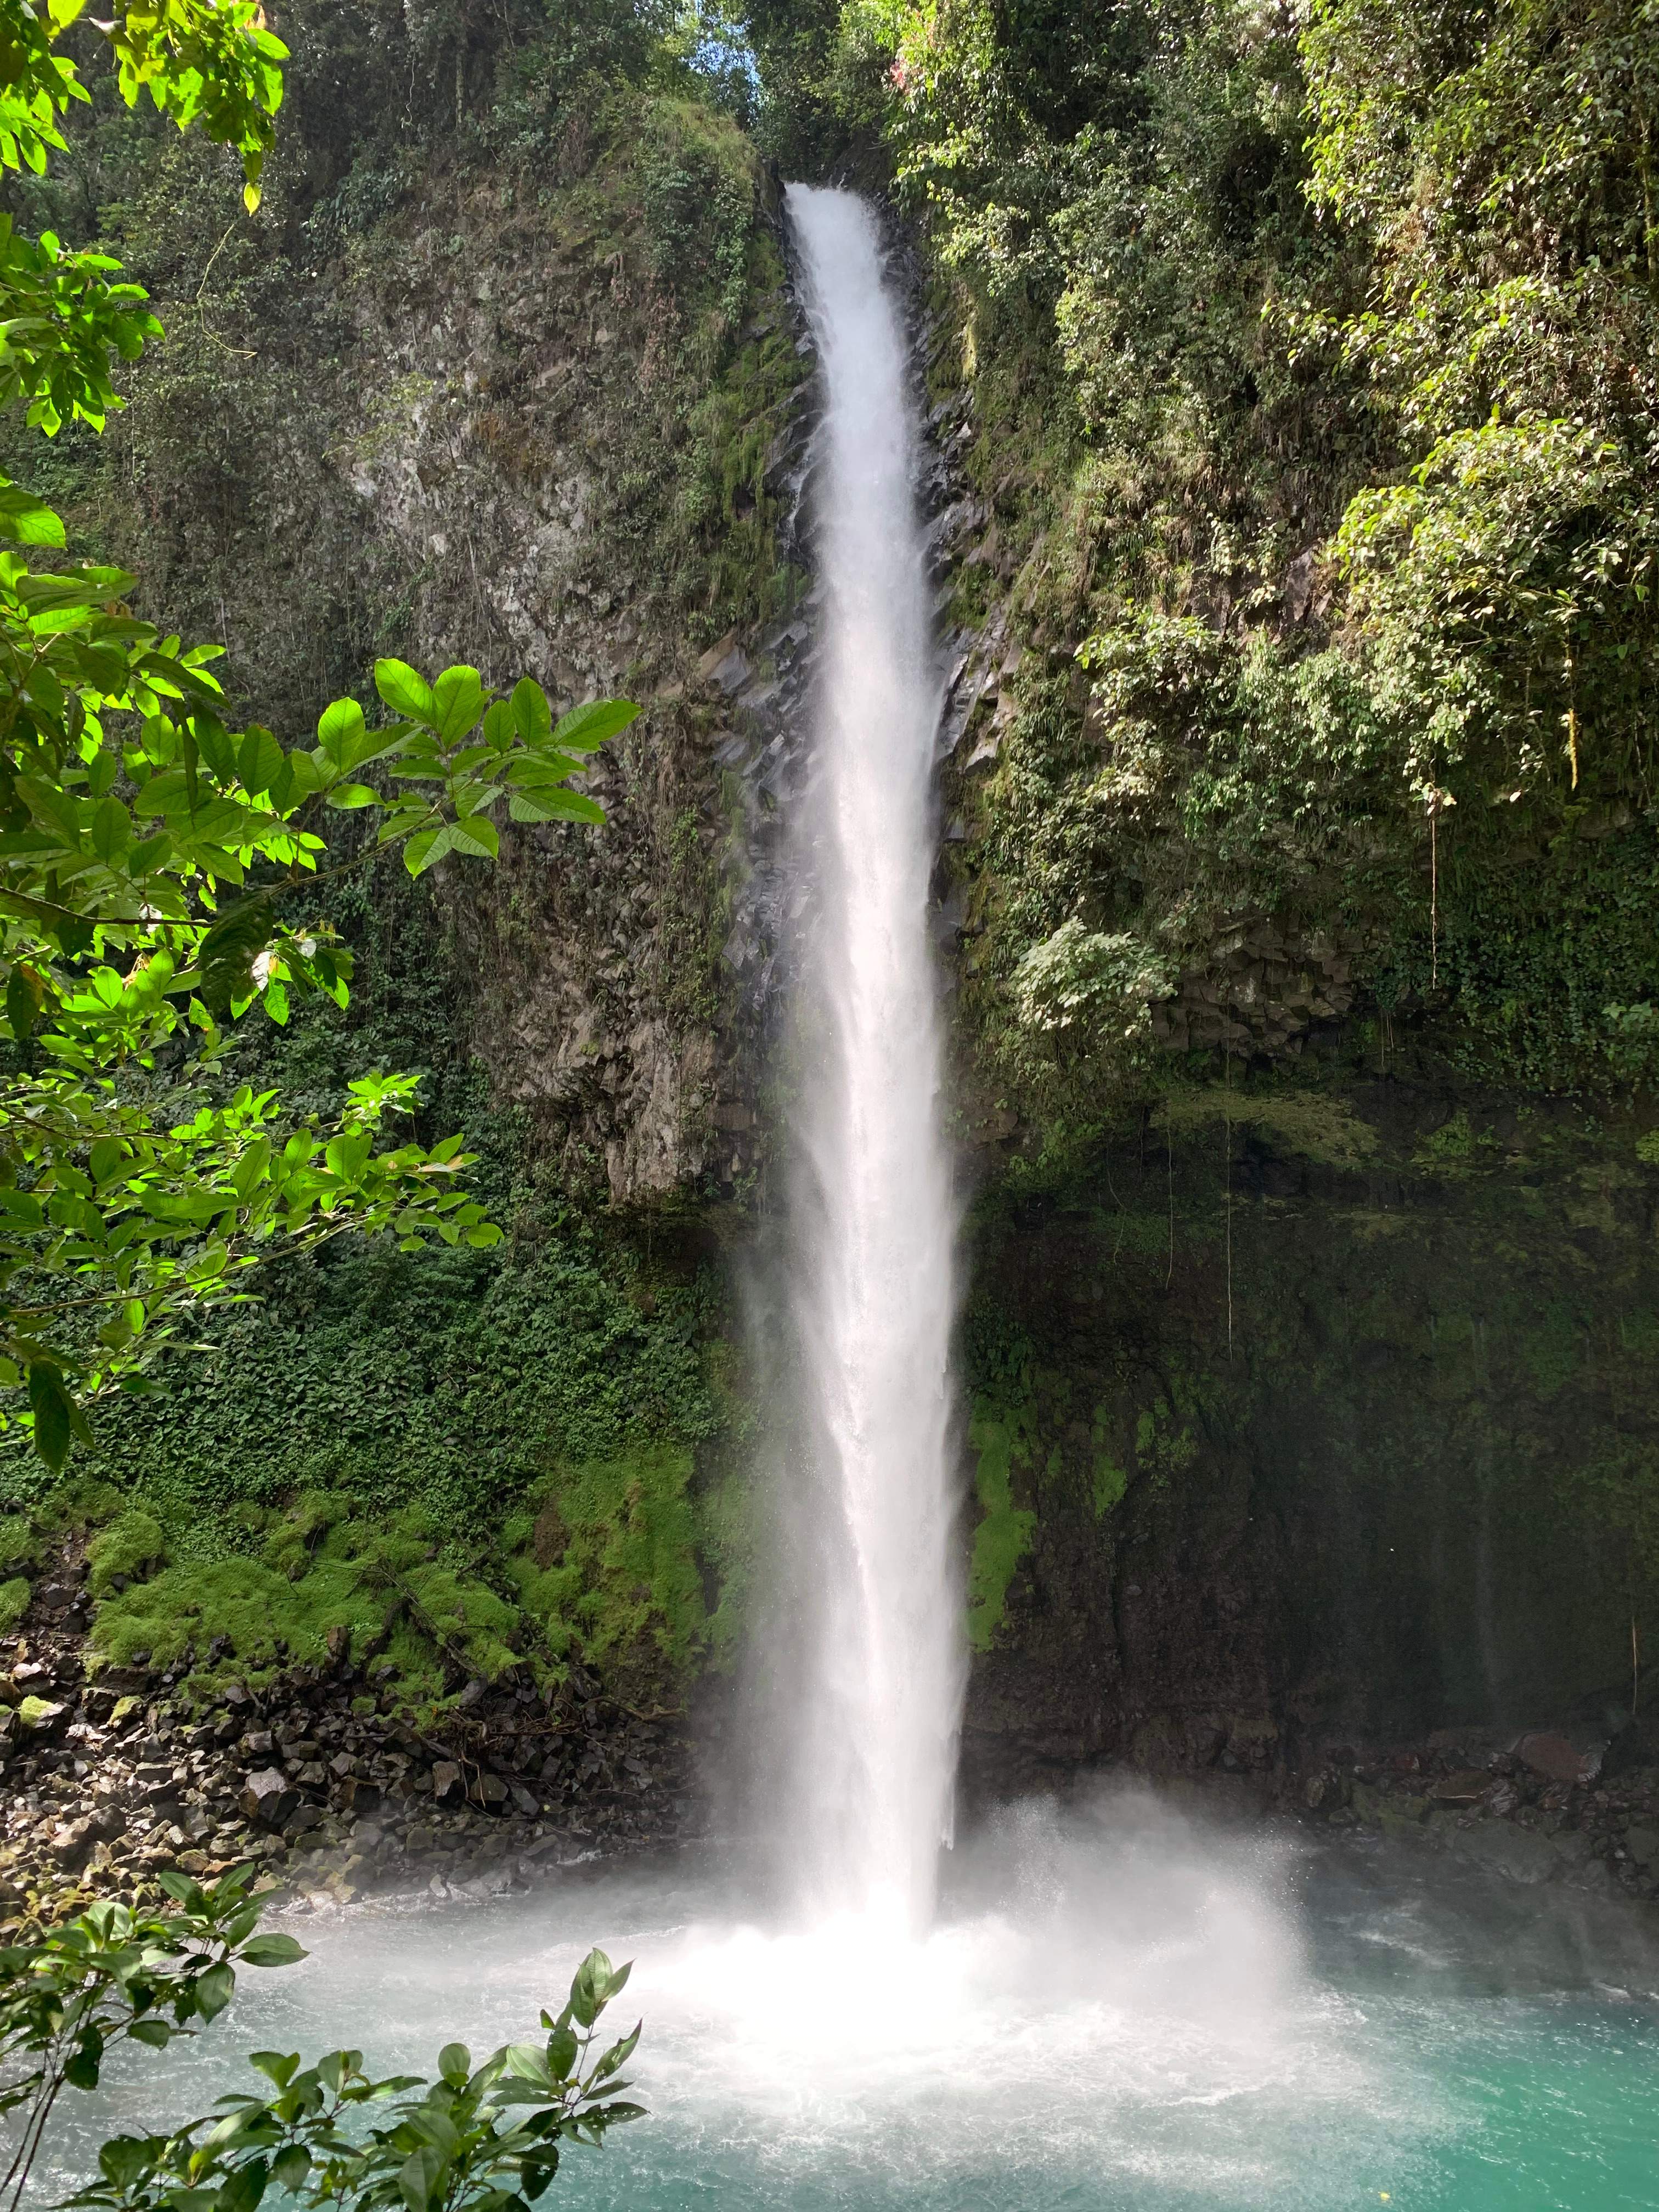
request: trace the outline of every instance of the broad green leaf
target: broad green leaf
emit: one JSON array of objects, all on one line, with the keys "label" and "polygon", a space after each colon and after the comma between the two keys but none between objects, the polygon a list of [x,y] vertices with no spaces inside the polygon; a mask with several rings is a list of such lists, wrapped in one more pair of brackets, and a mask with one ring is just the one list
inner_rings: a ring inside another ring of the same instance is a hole
[{"label": "broad green leaf", "polygon": [[411,876],[417,877],[443,857],[452,848],[454,835],[450,825],[446,824],[436,830],[420,832],[410,838],[404,850],[404,863]]},{"label": "broad green leaf", "polygon": [[325,755],[346,766],[354,764],[353,747],[366,736],[365,719],[362,707],[355,699],[337,699],[325,708],[316,726],[319,748]]},{"label": "broad green leaf", "polygon": [[297,750],[287,755],[287,769],[292,779],[292,799],[295,800],[309,797],[323,788],[326,778],[311,753]]},{"label": "broad green leaf", "polygon": [[[235,2170],[216,2191],[208,2193],[208,2203],[201,2212],[255,2212],[264,2196],[268,2180],[268,2168],[264,2159],[256,2158]],[[195,2212],[186,2203],[181,2206],[175,2198],[173,2212]],[[180,2192],[186,2199],[191,2192]]]},{"label": "broad green leaf", "polygon": [[[249,2063],[270,2080],[278,2090],[285,2089],[299,2069],[300,2063],[299,2054],[285,2054],[267,2051],[259,2051],[250,2054]],[[246,1951],[241,1954],[246,1961]]]},{"label": "broad green leaf", "polygon": [[502,770],[506,782],[519,788],[535,789],[558,783],[583,770],[584,762],[577,756],[554,750],[520,755]]},{"label": "broad green leaf", "polygon": [[94,1183],[100,1186],[111,1179],[123,1166],[128,1155],[128,1146],[119,1137],[109,1135],[95,1140],[90,1148],[88,1158],[89,1170]]},{"label": "broad green leaf", "polygon": [[335,787],[328,793],[325,803],[329,807],[342,811],[357,810],[376,803],[378,795],[373,788],[363,784],[348,782]]},{"label": "broad green leaf", "polygon": [[436,2147],[428,2144],[413,2153],[398,2172],[398,2190],[409,2212],[428,2212],[438,2195],[438,2185],[445,2166],[444,2158]]},{"label": "broad green leaf", "polygon": [[73,2087],[82,2091],[91,2091],[98,2087],[105,2040],[95,2027],[88,2032],[64,2068],[64,2079]]},{"label": "broad green leaf", "polygon": [[297,1963],[309,1954],[292,1936],[278,1933],[269,1933],[256,1936],[244,1945],[237,1955],[240,1963],[260,1967],[276,1967]]},{"label": "broad green leaf", "polygon": [[499,852],[499,835],[494,824],[483,814],[472,814],[457,820],[451,827],[452,850],[471,856],[495,859]]},{"label": "broad green leaf", "polygon": [[539,823],[557,820],[574,821],[602,825],[606,819],[603,807],[592,799],[559,786],[543,787],[534,792],[514,791],[508,798],[509,818],[524,823]]},{"label": "broad green leaf", "polygon": [[282,749],[270,732],[258,726],[252,726],[245,735],[237,754],[237,772],[240,781],[250,794],[257,797],[269,791],[276,779],[284,762]]},{"label": "broad green leaf", "polygon": [[470,2051],[465,2045],[455,2042],[445,2045],[439,2053],[438,2068],[441,2078],[453,2086],[464,2086],[471,2076],[471,2063]]},{"label": "broad green leaf", "polygon": [[631,724],[641,711],[637,704],[623,700],[600,700],[578,706],[562,718],[551,733],[553,744],[572,752],[592,752]]},{"label": "broad green leaf", "polygon": [[126,2192],[155,2168],[155,2149],[143,2139],[121,2136],[104,2142],[98,2154],[100,2171],[115,2189]]},{"label": "broad green leaf", "polygon": [[535,2045],[517,2044],[507,2046],[503,2054],[507,2072],[514,2077],[531,2083],[539,2089],[550,2093],[555,2086],[555,2078],[550,2072],[544,2052]]},{"label": "broad green leaf", "polygon": [[550,734],[553,720],[544,690],[531,678],[521,678],[511,695],[510,709],[514,726],[523,744],[532,747],[544,742]]},{"label": "broad green leaf", "polygon": [[297,2194],[306,2181],[311,2168],[310,2155],[303,2145],[292,2142],[277,2153],[271,2164],[270,2178],[279,2189],[290,2195]]},{"label": "broad green leaf", "polygon": [[228,2005],[234,1991],[235,1979],[234,1970],[228,1963],[222,1962],[210,1967],[198,1978],[195,1985],[196,2003],[204,2021],[211,2021]]},{"label": "broad green leaf", "polygon": [[[21,1042],[29,1037],[38,1023],[45,1000],[46,987],[44,977],[28,963],[15,961],[5,992],[5,1014],[14,1038]],[[21,1194],[0,1191],[0,1206],[9,1199]]]},{"label": "broad green leaf", "polygon": [[250,1145],[234,1168],[232,1179],[238,1197],[245,1204],[250,1200],[269,1171],[272,1149],[268,1139],[261,1137]]},{"label": "broad green leaf", "polygon": [[113,866],[131,846],[132,835],[131,823],[126,807],[113,795],[101,799],[94,814],[91,840],[94,850],[106,865]]},{"label": "broad green leaf", "polygon": [[61,1469],[66,1459],[72,1437],[88,1443],[91,1438],[83,1417],[70,1395],[62,1370],[51,1362],[37,1361],[30,1364],[27,1374],[28,1397],[33,1417],[33,1438],[36,1453],[54,1473]]},{"label": "broad green leaf", "polygon": [[67,541],[61,519],[41,501],[8,481],[0,477],[0,537],[26,544],[46,545],[63,549]]},{"label": "broad green leaf", "polygon": [[465,665],[457,665],[442,671],[433,686],[434,717],[438,733],[447,745],[454,745],[473,728],[484,708],[484,688],[477,670]]},{"label": "broad green leaf", "polygon": [[[605,2080],[617,2074],[632,2055],[638,2045],[642,2031],[642,2023],[638,2023],[631,2033],[605,2052],[594,2070],[594,2080]],[[611,1995],[614,1996],[626,1979],[629,1969],[624,1967],[612,1984]]]},{"label": "broad green leaf", "polygon": [[191,717],[191,733],[198,751],[216,781],[222,787],[228,787],[237,775],[237,747],[218,718],[205,710],[198,712]]},{"label": "broad green leaf", "polygon": [[400,660],[385,657],[375,662],[374,682],[381,699],[397,714],[422,723],[429,723],[435,719],[435,703],[432,690],[416,671]]}]

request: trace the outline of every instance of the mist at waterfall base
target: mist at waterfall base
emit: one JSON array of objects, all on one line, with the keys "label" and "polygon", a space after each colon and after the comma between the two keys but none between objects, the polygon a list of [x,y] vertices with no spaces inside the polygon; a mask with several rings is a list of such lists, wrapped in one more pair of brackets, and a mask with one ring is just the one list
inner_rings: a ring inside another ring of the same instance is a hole
[{"label": "mist at waterfall base", "polygon": [[1654,2205],[1659,1956],[1627,1905],[1454,1877],[1418,1850],[1207,1828],[1139,1791],[1118,1789],[1073,1805],[1017,1808],[951,1853],[933,1932],[880,1951],[746,1926],[743,1875],[696,1858],[579,1869],[531,1898],[351,1910],[305,1928],[313,1958],[289,1972],[246,1975],[233,2010],[181,2059],[127,2052],[96,2099],[68,2099],[49,2197],[86,2171],[100,2133],[160,2124],[235,2086],[246,2051],[359,2045],[377,2067],[431,2070],[440,2043],[458,2033],[479,2054],[530,2029],[592,1941],[637,1964],[620,2009],[646,2021],[631,2078],[651,2117],[611,2135],[603,2153],[571,2153],[547,2202],[595,2212],[1328,2212],[1388,2201],[1407,2212],[1613,2212]]}]

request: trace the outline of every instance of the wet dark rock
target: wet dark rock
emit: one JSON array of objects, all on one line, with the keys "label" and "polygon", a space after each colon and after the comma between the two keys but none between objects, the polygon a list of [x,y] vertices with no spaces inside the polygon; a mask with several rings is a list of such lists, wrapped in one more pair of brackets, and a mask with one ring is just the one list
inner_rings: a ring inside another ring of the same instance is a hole
[{"label": "wet dark rock", "polygon": [[1438,1802],[1454,1805],[1468,1805],[1476,1802],[1492,1785],[1492,1777],[1488,1771],[1471,1767],[1460,1769],[1440,1778],[1431,1786],[1431,1796]]},{"label": "wet dark rock", "polygon": [[96,1837],[90,1820],[82,1818],[66,1822],[57,1829],[52,1838],[51,1849],[58,1863],[68,1870],[78,1869],[94,1845]]},{"label": "wet dark rock", "polygon": [[1550,1838],[1495,1820],[1455,1832],[1451,1846],[1459,1856],[1469,1858],[1513,1881],[1530,1885],[1548,1881],[1559,1871],[1560,1857]]},{"label": "wet dark rock", "polygon": [[1582,1748],[1563,1735],[1534,1731],[1520,1736],[1514,1747],[1515,1756],[1532,1771],[1558,1782],[1572,1783],[1593,1781],[1599,1775],[1606,1749],[1605,1741],[1595,1741]]},{"label": "wet dark rock", "polygon": [[299,1796],[281,1768],[270,1767],[249,1775],[238,1800],[242,1812],[249,1820],[257,1820],[270,1828],[280,1828],[291,1816],[299,1804]]},{"label": "wet dark rock", "polygon": [[404,1884],[460,1889],[491,1869],[490,1886],[520,1886],[545,1869],[596,1848],[629,1848],[695,1831],[699,1807],[686,1791],[686,1747],[678,1725],[650,1725],[611,1704],[592,1672],[577,1668],[566,1687],[543,1694],[527,1680],[487,1685],[445,1717],[438,1740],[426,1740],[405,1716],[362,1711],[361,1669],[341,1653],[325,1667],[292,1667],[268,1686],[196,1705],[197,1686],[131,1665],[85,1678],[72,1627],[1,1641],[0,1759],[7,1790],[0,1802],[0,1920],[78,1908],[89,1894],[154,1895],[155,1876],[175,1865],[207,1880],[247,1859],[261,1864],[260,1884],[332,1901]]}]

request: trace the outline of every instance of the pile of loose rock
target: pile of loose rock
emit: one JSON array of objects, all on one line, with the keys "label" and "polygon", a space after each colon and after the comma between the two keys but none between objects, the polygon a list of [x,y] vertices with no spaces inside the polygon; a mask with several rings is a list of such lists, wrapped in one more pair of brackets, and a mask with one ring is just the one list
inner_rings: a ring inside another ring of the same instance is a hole
[{"label": "pile of loose rock", "polygon": [[1443,1849],[1515,1881],[1530,1884],[1558,1881],[1601,1893],[1659,1897],[1659,1767],[1638,1762],[1636,1747],[1582,1741],[1549,1729],[1505,1735],[1465,1729],[1437,1732],[1419,1747],[1380,1751],[1329,1746],[1301,1776],[1297,1799],[1305,1814],[1334,1826],[1364,1826]]},{"label": "pile of loose rock", "polygon": [[197,1678],[137,1667],[88,1672],[83,1640],[70,1630],[0,1638],[0,1769],[4,1808],[0,1838],[0,1928],[82,1910],[94,1896],[154,1897],[160,1872],[174,1868],[206,1878],[252,1858],[264,1862],[261,1886],[313,1905],[400,1887],[490,1893],[598,1851],[676,1842],[701,1826],[687,1744],[678,1717],[629,1711],[578,1668],[552,1696],[523,1683],[469,1683],[440,1729],[420,1732],[397,1711],[385,1660],[362,1670],[338,1650],[325,1667],[295,1667],[256,1687],[223,1674],[204,1701]]}]

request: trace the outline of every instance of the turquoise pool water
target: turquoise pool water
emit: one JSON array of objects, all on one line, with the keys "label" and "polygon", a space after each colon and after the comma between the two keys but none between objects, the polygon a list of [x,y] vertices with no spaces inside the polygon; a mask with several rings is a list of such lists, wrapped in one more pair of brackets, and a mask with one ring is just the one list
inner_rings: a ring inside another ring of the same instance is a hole
[{"label": "turquoise pool water", "polygon": [[546,2203],[618,2212],[1244,2212],[1375,2206],[1418,2212],[1603,2212],[1659,2207],[1659,1948],[1643,1910],[1555,1890],[1511,1890],[1402,1848],[1205,1828],[1144,1796],[1118,1792],[1066,1813],[1027,1807],[957,1853],[939,1929],[920,1945],[853,1925],[792,1936],[745,1924],[740,1883],[711,1860],[575,1869],[535,1898],[355,1911],[300,1923],[313,1957],[292,1972],[258,1977],[158,2100],[159,2068],[136,2059],[96,2100],[77,2099],[46,2182],[52,2196],[71,2186],[98,2135],[202,2109],[234,2078],[246,2049],[356,2044],[383,2065],[430,2069],[438,2043],[458,2032],[479,2052],[531,2026],[590,1941],[638,1962],[627,2002],[647,2022],[633,2077],[652,2114],[596,2156],[574,2156]]}]

